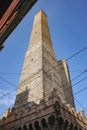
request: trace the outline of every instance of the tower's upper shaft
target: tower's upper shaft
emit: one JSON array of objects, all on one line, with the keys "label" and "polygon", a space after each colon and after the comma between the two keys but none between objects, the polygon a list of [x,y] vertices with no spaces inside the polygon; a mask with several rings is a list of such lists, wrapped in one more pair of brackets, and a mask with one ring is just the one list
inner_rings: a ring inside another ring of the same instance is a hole
[{"label": "tower's upper shaft", "polygon": [[42,43],[40,44],[46,43],[52,50],[52,44],[51,40],[50,33],[48,25],[47,18],[46,14],[41,10],[35,15],[35,17],[32,31],[31,36],[29,47],[29,49],[30,49],[37,44]]}]

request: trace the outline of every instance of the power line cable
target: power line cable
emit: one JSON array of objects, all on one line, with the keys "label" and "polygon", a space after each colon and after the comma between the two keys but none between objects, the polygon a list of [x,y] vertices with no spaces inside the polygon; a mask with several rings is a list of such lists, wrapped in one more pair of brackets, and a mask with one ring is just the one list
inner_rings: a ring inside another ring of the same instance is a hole
[{"label": "power line cable", "polygon": [[[66,111],[76,118],[80,121],[84,123],[85,125],[85,123],[75,116],[68,111],[63,107],[60,108],[65,109],[65,111]],[[22,104],[21,108],[23,106],[25,106],[30,103],[25,103],[27,104]],[[77,102],[80,104],[78,100]],[[35,98],[35,95],[31,95],[34,96]],[[47,100],[46,103],[48,102]],[[83,107],[82,104],[81,106]],[[39,98],[38,100],[40,100]],[[36,100],[37,102],[37,99]],[[18,108],[17,107],[17,109],[18,109]],[[84,109],[85,109],[85,108],[84,107]]]},{"label": "power line cable", "polygon": [[[81,104],[81,106],[82,106],[82,105]],[[83,123],[84,123],[84,122],[83,121]]]},{"label": "power line cable", "polygon": [[0,98],[0,99],[12,93],[18,89],[15,89],[8,92],[9,93],[3,94]]},{"label": "power line cable", "polygon": [[[19,74],[17,75],[30,74],[35,74],[33,73],[28,73],[30,72],[23,73],[19,73],[21,72],[17,73],[19,72],[0,72],[0,75],[15,75]],[[79,69],[73,70],[69,70],[71,74],[73,71],[73,73],[76,72],[80,72],[84,71],[82,72],[87,71],[86,67],[85,69]],[[60,64],[62,64],[61,62]]]},{"label": "power line cable", "polygon": [[87,49],[87,47],[86,47],[82,49],[78,51],[78,52],[66,59],[68,61],[79,54]]},{"label": "power line cable", "polygon": [[[12,90],[6,94],[3,94],[2,98],[4,96],[6,96],[12,92],[17,90],[18,89],[17,86],[10,82],[0,76],[0,79],[14,87],[16,87],[16,89]],[[87,72],[87,70],[84,71],[72,79],[71,81],[75,80],[77,78],[86,72]],[[74,86],[86,79],[87,79],[87,77],[85,77],[85,78],[74,84],[72,85]],[[69,82],[65,84],[62,85],[66,85],[70,83]],[[2,97],[0,97],[0,98],[1,98]]]},{"label": "power line cable", "polygon": [[15,87],[17,86],[7,80],[3,78],[0,76],[0,79],[14,87]]},{"label": "power line cable", "polygon": [[87,77],[84,78],[80,80],[71,86],[75,86],[83,81],[87,79]]},{"label": "power line cable", "polygon": [[[82,106],[81,104],[80,106]],[[37,84],[37,86],[38,86],[38,85]],[[36,87],[35,86],[35,88],[36,88]],[[50,93],[49,92],[49,94],[50,94]],[[47,94],[47,96],[48,96],[48,95]],[[35,98],[36,98],[36,97],[35,96]]]},{"label": "power line cable", "polygon": [[75,95],[87,89],[87,87],[84,88],[74,93],[74,95]]},{"label": "power line cable", "polygon": [[73,71],[73,73],[85,71],[87,70],[87,68],[83,68],[85,69],[78,69],[72,70],[71,68],[70,72],[72,73]]},{"label": "power line cable", "polygon": [[[15,90],[12,90],[12,91],[2,96],[5,96],[13,92]],[[9,84],[12,85],[13,85],[13,84]],[[6,81],[6,80],[5,79],[5,81]],[[8,81],[8,83],[9,83],[9,82]],[[15,86],[16,85],[14,85],[14,86]],[[37,84],[37,86],[38,86],[38,85]],[[36,89],[36,86],[35,87]]]},{"label": "power line cable", "polygon": [[[13,89],[11,92],[7,93],[8,96],[8,94],[14,91]],[[4,95],[2,96],[6,96],[6,94]],[[13,85],[12,83],[11,85]],[[6,80],[5,79],[5,81],[6,81]],[[8,83],[9,83],[9,82],[8,81]],[[79,82],[78,81],[78,83],[79,83]],[[14,84],[14,86],[15,86],[15,85]],[[38,85],[37,84],[37,86],[38,86]],[[35,86],[35,88],[36,88],[36,87]]]},{"label": "power line cable", "polygon": [[[80,50],[79,52],[75,54],[71,57],[66,60],[68,60],[72,58],[78,54],[82,52],[84,50],[86,49],[82,49],[82,51]],[[49,69],[48,71],[50,71]],[[46,71],[45,73],[47,73]],[[87,47],[86,48],[87,50]],[[54,67],[53,66],[53,68],[54,68]],[[52,68],[51,67],[51,69],[52,69]]]},{"label": "power line cable", "polygon": [[[79,54],[87,49],[87,47],[86,47],[82,49],[68,58],[65,60],[67,61]],[[57,67],[59,65],[63,63],[58,63],[58,64],[50,69],[46,72],[43,73],[46,73],[51,70]],[[63,62],[65,62],[64,60]],[[51,56],[52,56],[52,55],[51,54]],[[86,71],[87,71],[87,70],[86,69]],[[38,73],[38,72],[37,71],[37,73]],[[34,74],[35,76],[35,73]],[[32,74],[32,76],[33,76],[33,75]],[[39,75],[39,77],[40,77],[40,76]]]},{"label": "power line cable", "polygon": [[[75,118],[79,119],[76,117],[75,117]],[[80,105],[82,106],[81,103]],[[38,100],[40,100],[39,98]],[[34,96],[35,96],[35,95],[34,94]],[[78,103],[79,103],[79,102],[78,101]],[[24,105],[25,105],[25,104],[24,103]],[[84,123],[84,122],[83,121],[83,123]]]},{"label": "power line cable", "polygon": [[[87,49],[87,47],[85,47],[83,48],[71,56],[66,59],[66,61],[70,60],[71,59],[79,54]],[[58,63],[55,67],[58,65],[62,64],[63,63]],[[17,74],[21,74],[23,73],[19,73]],[[50,53],[49,54],[53,57]],[[47,70],[50,71],[50,70],[51,69]],[[65,62],[64,60],[63,62]],[[32,74],[34,74],[33,72]],[[2,74],[2,73],[1,72],[1,74]],[[14,74],[14,73],[13,72],[13,74]]]},{"label": "power line cable", "polygon": [[77,78],[87,72],[87,69],[83,71],[72,79],[73,80],[77,79]]}]

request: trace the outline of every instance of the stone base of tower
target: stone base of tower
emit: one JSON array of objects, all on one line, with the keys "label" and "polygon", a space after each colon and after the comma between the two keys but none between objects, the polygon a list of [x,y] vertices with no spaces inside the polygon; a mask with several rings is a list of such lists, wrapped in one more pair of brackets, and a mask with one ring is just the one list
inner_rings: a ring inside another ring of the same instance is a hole
[{"label": "stone base of tower", "polygon": [[72,108],[68,105],[64,104],[57,95],[56,92],[56,90],[53,90],[53,91],[49,97],[47,102],[46,102],[42,99],[39,104],[40,105],[34,104],[36,103],[27,104],[20,109],[21,108],[17,109],[13,108],[10,112],[10,109],[8,109],[4,116],[0,121],[0,130],[87,130],[87,119],[84,114],[83,112],[78,113]]}]

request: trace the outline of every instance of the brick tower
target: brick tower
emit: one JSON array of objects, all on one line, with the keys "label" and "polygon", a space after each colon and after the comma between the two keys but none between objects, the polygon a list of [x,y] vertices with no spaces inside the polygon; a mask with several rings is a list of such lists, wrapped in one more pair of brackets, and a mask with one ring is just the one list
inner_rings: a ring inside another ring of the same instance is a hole
[{"label": "brick tower", "polygon": [[41,9],[35,16],[33,27],[31,35],[30,42],[28,49],[26,53],[23,67],[18,90],[15,103],[15,108],[30,102],[30,103],[34,102],[38,104],[41,99],[43,99],[47,100],[51,92],[55,89],[57,90],[57,94],[61,97],[62,100],[74,107],[74,103],[71,85],[70,80],[70,78],[67,64],[65,60],[59,61],[56,60],[55,54],[53,50],[52,43],[51,39],[46,15]]}]

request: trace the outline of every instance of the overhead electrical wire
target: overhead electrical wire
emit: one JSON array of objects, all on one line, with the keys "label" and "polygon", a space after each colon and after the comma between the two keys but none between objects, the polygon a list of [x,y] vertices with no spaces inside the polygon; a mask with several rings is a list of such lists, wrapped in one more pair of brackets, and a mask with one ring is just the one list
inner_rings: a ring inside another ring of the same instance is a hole
[{"label": "overhead electrical wire", "polygon": [[87,70],[87,68],[82,68],[84,69],[69,69],[69,70],[71,73],[75,73],[85,71]]},{"label": "overhead electrical wire", "polygon": [[[39,83],[37,86],[38,88]],[[80,106],[82,106],[81,103]],[[36,87],[35,85],[35,87],[34,90]],[[35,95],[34,97],[36,98]],[[71,96],[70,94],[69,96]],[[31,91],[32,91],[32,90],[31,89]],[[32,96],[33,96],[33,95],[32,94]],[[37,99],[36,100],[37,102]]]},{"label": "overhead electrical wire", "polygon": [[76,79],[80,76],[87,72],[87,69],[86,69],[83,71],[72,79],[70,80],[75,80]]},{"label": "overhead electrical wire", "polygon": [[[0,98],[1,98],[8,95],[9,94],[17,90],[19,88],[17,86],[10,82],[0,76],[0,79],[7,83],[16,88],[17,89],[14,89],[5,94],[3,94]],[[85,71],[84,71],[78,75],[74,77],[71,81],[75,80],[76,78],[80,76],[86,72],[87,72],[87,70]],[[87,77],[85,77],[85,78],[74,84],[71,86],[74,86],[86,79],[87,79]],[[64,86],[69,84],[69,82],[65,83],[67,84],[63,84]],[[70,89],[71,88],[67,88],[66,90]],[[64,91],[65,91],[65,90],[64,89]]]},{"label": "overhead electrical wire", "polygon": [[[87,47],[84,48],[74,54],[65,60],[67,60],[67,61],[79,54],[87,49]],[[46,72],[44,73],[46,73],[51,70],[55,68],[57,66],[63,63],[59,63],[54,67],[53,67]],[[82,74],[86,72],[87,72],[87,71],[86,69],[83,73],[82,71]],[[14,85],[12,85],[15,87],[18,87]],[[3,80],[2,76],[1,79]],[[76,76],[75,79],[77,78]],[[11,82],[10,85],[12,84]],[[36,78],[38,78],[37,76]],[[6,82],[8,82],[7,80]],[[38,72],[37,71],[37,73],[38,73]],[[81,74],[80,73],[80,75],[81,75]],[[33,75],[32,74],[32,76],[33,76]],[[39,75],[39,77],[40,77],[40,76]],[[5,80],[4,79],[4,81],[5,81]]]},{"label": "overhead electrical wire", "polygon": [[[81,50],[80,50],[71,56],[67,58],[66,58],[66,61],[67,61],[78,55],[78,54],[82,53],[84,51],[87,49],[87,47],[82,48]],[[58,63],[55,67],[58,65],[62,64],[62,63]],[[22,74],[22,73],[18,73],[18,74]],[[0,74],[3,74],[3,73],[0,73]],[[13,73],[13,74],[16,74],[16,73]],[[63,61],[64,63],[65,61]],[[50,69],[48,71],[50,71]],[[33,72],[32,74],[34,74]],[[50,54],[53,57],[52,55]],[[9,73],[6,73],[9,74]],[[27,73],[30,74],[30,73]],[[24,73],[23,74],[24,74]]]},{"label": "overhead electrical wire", "polygon": [[68,58],[66,60],[68,61],[79,54],[87,49],[87,47],[84,48],[80,50],[79,51]]},{"label": "overhead electrical wire", "polygon": [[[87,47],[86,47],[75,53],[75,54],[73,54],[73,55],[66,59],[66,61],[70,60],[72,58],[84,51],[87,49]],[[63,63],[58,63],[57,65],[53,67],[46,72],[43,73],[47,73],[48,71],[50,71],[55,68],[59,65]],[[35,75],[36,73],[33,73],[33,75],[32,76]],[[36,78],[39,78],[40,76],[36,77]],[[65,61],[63,61],[64,63]],[[87,71],[87,70],[86,70]],[[37,72],[38,73],[38,72]],[[32,81],[31,81],[32,82]]]},{"label": "overhead electrical wire", "polygon": [[[9,92],[8,93],[3,95],[3,97],[13,92],[15,90],[13,90]],[[38,83],[37,87],[39,85]],[[34,90],[36,87],[35,85],[35,87]],[[6,80],[5,79],[5,81],[6,81]],[[42,81],[41,80],[41,82],[42,82]],[[8,83],[9,83],[9,82],[8,81]],[[12,84],[11,83],[11,85],[12,85]],[[15,86],[15,85],[14,84],[14,86]],[[31,91],[32,91],[32,90],[31,89]],[[0,98],[1,98],[1,97],[0,96]]]},{"label": "overhead electrical wire", "polygon": [[75,95],[87,89],[87,87],[86,87],[82,89],[77,91],[77,92],[74,93],[74,95]]},{"label": "overhead electrical wire", "polygon": [[[78,52],[66,60],[68,60],[72,58],[80,53],[86,49],[87,49],[87,47],[83,49]],[[48,70],[49,71],[52,69],[54,69],[54,67]],[[46,71],[45,73],[47,73]],[[10,85],[12,85],[11,83]],[[58,67],[58,64],[57,65]]]},{"label": "overhead electrical wire", "polygon": [[[80,106],[82,106],[81,104]],[[38,86],[38,85],[37,84],[37,86]],[[36,98],[36,97],[35,96],[35,98]]]},{"label": "overhead electrical wire", "polygon": [[[25,104],[21,104],[23,105],[20,107],[27,105],[29,103]],[[83,107],[79,102],[78,100],[77,102]],[[39,100],[41,99],[36,99],[36,101]],[[86,125],[83,121],[80,120],[82,122]],[[33,94],[32,96],[36,98]],[[63,109],[66,109],[62,107],[60,107]],[[74,118],[77,118],[78,120],[80,119],[76,117]],[[65,110],[68,112],[70,111]],[[73,114],[72,116],[74,116]],[[84,107],[84,109],[85,109],[85,108]],[[71,113],[70,112],[70,114],[71,114]]]},{"label": "overhead electrical wire", "polygon": [[[0,76],[0,79],[7,83],[16,88],[17,89],[14,89],[5,94],[2,94],[4,95],[0,97],[1,98],[5,96],[6,96],[12,92],[17,90],[19,88],[17,86],[10,82]],[[74,77],[71,81],[75,80],[77,78],[83,74],[87,72],[87,70],[84,71],[80,73],[80,74]],[[87,77],[85,77],[85,78],[74,84],[71,86],[74,86],[79,83],[82,82],[82,81],[87,79]],[[69,83],[70,82],[66,83],[67,84],[64,83],[63,85],[68,85]]]},{"label": "overhead electrical wire", "polygon": [[[14,86],[16,88],[12,90],[7,93],[2,95],[1,97],[0,95],[0,99],[4,97],[5,96],[6,96],[15,91],[18,89],[17,86],[12,83],[1,77],[0,78],[0,79],[6,82],[12,86]],[[73,87],[81,82],[86,79],[87,79],[87,77],[84,78],[76,83],[72,85],[74,86]],[[63,84],[64,86],[69,84],[69,82],[65,84]],[[65,91],[67,90],[70,89],[70,87],[64,90]],[[36,85],[35,87],[32,89],[36,88]],[[38,86],[39,85],[38,83],[37,87]],[[75,79],[74,77],[73,80]],[[30,93],[32,90],[31,88],[31,90]],[[22,88],[21,90],[23,90]],[[79,76],[80,76],[80,75],[79,74]],[[42,81],[41,80],[41,82],[42,82]],[[20,88],[19,87],[19,89],[20,89]],[[58,89],[59,89],[59,88],[58,87]]]},{"label": "overhead electrical wire", "polygon": [[72,86],[76,86],[78,84],[87,79],[87,77],[86,77],[82,79],[72,85]]},{"label": "overhead electrical wire", "polygon": [[[61,109],[63,109],[68,112],[70,111],[65,110],[65,108],[61,107]],[[80,121],[86,125],[83,121],[80,120]],[[79,118],[75,117],[76,118],[79,120]],[[40,100],[39,98],[38,100]],[[72,116],[74,116],[73,114]],[[37,99],[36,100],[37,102]],[[25,104],[24,105],[25,107]],[[70,113],[70,114],[71,114],[72,113]]]}]

